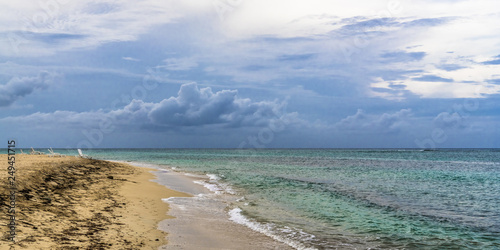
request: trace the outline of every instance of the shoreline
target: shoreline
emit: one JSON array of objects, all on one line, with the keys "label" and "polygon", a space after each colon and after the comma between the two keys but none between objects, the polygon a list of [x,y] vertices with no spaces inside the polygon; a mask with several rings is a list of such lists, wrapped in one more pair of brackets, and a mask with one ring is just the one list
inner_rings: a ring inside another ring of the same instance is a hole
[{"label": "shoreline", "polygon": [[[70,156],[58,157],[18,154],[16,158],[16,185],[18,186],[16,214],[17,231],[16,244],[7,240],[8,227],[7,200],[7,171],[0,171],[1,223],[0,232],[2,236],[0,243],[0,248],[23,249],[57,249],[80,248],[103,249],[156,249],[168,243],[166,239],[167,233],[158,229],[158,222],[172,217],[167,215],[168,205],[163,202],[162,198],[187,195],[167,188],[152,181],[156,176],[150,172],[156,170],[126,164],[100,160],[83,159]],[[3,159],[7,159],[6,155],[2,155]]]},{"label": "shoreline", "polygon": [[[173,197],[163,200],[171,206],[168,214],[175,218],[164,220],[159,223],[159,229],[168,232],[168,249],[243,249],[295,249],[290,244],[249,226],[235,221],[235,215],[233,209],[238,208],[231,203],[242,197],[220,193],[208,188],[205,184],[211,179],[205,175],[198,175],[186,172],[180,172],[163,165],[139,162],[125,162],[133,166],[157,169],[153,173],[156,177],[154,181],[167,188],[189,194],[189,197]],[[240,215],[239,219],[244,218]]]},{"label": "shoreline", "polygon": [[0,240],[0,248],[23,249],[60,249],[77,248],[102,249],[295,249],[288,245],[273,239],[244,225],[232,221],[230,217],[231,201],[223,199],[198,182],[208,180],[207,176],[186,175],[155,164],[131,162],[85,159],[72,156],[52,157],[45,155],[28,155],[18,154],[16,158],[18,193],[16,243],[7,241],[8,228],[7,205],[7,171],[0,171],[0,186],[1,210],[0,219],[2,240]]}]

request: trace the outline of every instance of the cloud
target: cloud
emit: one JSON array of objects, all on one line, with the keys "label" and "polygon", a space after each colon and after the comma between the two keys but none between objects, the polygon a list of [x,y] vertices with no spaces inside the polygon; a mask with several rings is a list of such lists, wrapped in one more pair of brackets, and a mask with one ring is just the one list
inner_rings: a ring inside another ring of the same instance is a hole
[{"label": "cloud", "polygon": [[131,57],[122,57],[122,59],[128,61],[133,61],[138,62],[141,60]]},{"label": "cloud", "polygon": [[9,117],[0,120],[6,122],[49,128],[55,125],[61,125],[71,128],[97,128],[101,122],[105,121],[121,128],[133,127],[160,130],[192,127],[215,126],[220,128],[255,127],[261,127],[269,125],[273,121],[287,119],[287,124],[297,120],[296,113],[286,113],[284,109],[287,103],[274,101],[267,101],[255,102],[247,98],[238,98],[236,90],[222,90],[214,93],[210,88],[200,88],[194,83],[188,83],[181,86],[177,96],[165,99],[158,103],[147,103],[140,100],[134,100],[123,108],[107,112],[101,110],[86,112],[58,111],[51,113],[35,113],[27,116]]},{"label": "cloud", "polygon": [[448,71],[453,71],[466,68],[467,67],[457,64],[439,64],[441,65],[437,65],[437,68]]},{"label": "cloud", "polygon": [[488,79],[488,83],[495,84],[496,85],[500,85],[500,79],[490,79],[489,81]]},{"label": "cloud", "polygon": [[445,78],[434,75],[424,75],[419,77],[413,78],[411,79],[415,81],[430,82],[453,82],[453,79]]},{"label": "cloud", "polygon": [[117,11],[118,10],[120,6],[116,4],[104,2],[102,3],[94,2],[90,2],[85,6],[83,6],[82,11],[84,13],[99,15],[101,15]]},{"label": "cloud", "polygon": [[[384,88],[386,93],[379,93],[373,90],[370,95],[392,100],[401,100],[413,96],[417,96],[421,98],[483,98],[500,93],[500,87],[495,83],[494,79],[498,78],[498,70],[500,69],[498,65],[486,65],[473,56],[458,56],[454,54],[447,53],[442,57],[430,54],[420,61],[386,62],[386,71],[376,70],[371,74],[376,74],[379,72],[386,74],[382,77],[372,77],[376,80],[369,83],[372,90]],[[400,86],[404,86],[405,93],[401,92],[402,88],[394,88],[395,85]],[[384,63],[384,58],[379,61]]]},{"label": "cloud", "polygon": [[113,42],[137,40],[139,36],[149,31],[151,27],[171,22],[182,15],[180,9],[183,4],[170,1],[164,1],[146,0],[139,3],[135,1],[118,1],[106,0],[101,2],[91,1],[46,1],[39,4],[15,4],[4,6],[2,10],[2,14],[10,12],[23,13],[24,19],[19,18],[19,14],[12,16],[10,22],[1,22],[0,27],[0,33],[8,39],[0,39],[0,55],[36,57],[42,55],[51,55],[59,51],[66,51],[81,48],[90,48]]},{"label": "cloud", "polygon": [[500,55],[498,55],[494,57],[495,59],[483,62],[482,63],[482,64],[487,65],[500,65]]},{"label": "cloud", "polygon": [[415,26],[424,27],[429,27],[442,25],[447,23],[457,18],[449,17],[440,17],[438,18],[425,18],[409,21],[411,22],[404,23],[404,26],[411,27]]},{"label": "cloud", "polygon": [[[108,114],[101,111],[89,112],[58,111],[50,113],[45,113],[37,112],[26,116],[8,117],[0,119],[0,121],[8,123],[16,124],[20,127],[39,128],[51,129],[58,128],[56,129],[62,128],[69,129],[88,128],[97,127],[99,123],[104,120],[108,119]],[[64,127],[59,127],[60,124]]]},{"label": "cloud", "polygon": [[283,55],[279,56],[278,59],[280,61],[299,61],[308,60],[315,56],[315,54],[311,53],[307,54],[299,54]]},{"label": "cloud", "polygon": [[236,90],[222,90],[214,93],[210,87],[199,89],[196,83],[189,83],[181,86],[177,97],[171,97],[153,105],[147,104],[138,105],[133,109],[140,110],[149,111],[147,115],[151,122],[155,125],[168,127],[189,126],[219,125],[232,127],[253,126],[264,126],[269,123],[272,119],[280,119],[282,110],[284,103],[272,102],[253,102],[249,99],[239,98]]},{"label": "cloud", "polygon": [[464,122],[464,118],[460,114],[456,112],[452,113],[446,112],[442,112],[435,117],[433,121],[434,125],[441,128],[465,128]]},{"label": "cloud", "polygon": [[193,58],[169,58],[164,60],[165,64],[163,65],[158,66],[159,68],[163,68],[167,70],[174,71],[185,71],[190,70],[198,66],[197,59]]},{"label": "cloud", "polygon": [[396,51],[392,52],[388,52],[381,55],[382,58],[387,60],[391,62],[400,62],[417,61],[421,60],[425,57],[426,53],[424,52],[411,52],[399,51]]},{"label": "cloud", "polygon": [[233,90],[225,90],[214,93],[208,88],[199,89],[195,83],[182,85],[178,93],[178,97],[172,97],[161,102],[152,109],[149,116],[154,123],[169,126],[194,126],[232,122],[232,116],[238,107],[236,100],[237,91]]},{"label": "cloud", "polygon": [[41,72],[38,76],[34,77],[15,77],[5,84],[0,86],[0,107],[4,107],[9,106],[18,100],[34,92],[34,91],[47,89],[53,82],[54,78],[54,75],[47,72]]},{"label": "cloud", "polygon": [[371,18],[367,20],[363,20],[363,17],[355,17],[353,18],[347,18],[341,21],[344,22],[351,22],[350,24],[342,26],[341,30],[345,31],[349,33],[353,31],[366,33],[370,32],[375,33],[379,32],[380,33],[389,31],[393,31],[404,28],[408,28],[429,27],[442,25],[454,19],[452,18],[424,18],[407,21],[408,18],[387,17],[381,18]]},{"label": "cloud", "polygon": [[354,130],[359,131],[389,133],[394,133],[409,127],[410,119],[412,115],[412,111],[409,109],[403,109],[399,111],[392,113],[385,113],[381,115],[374,115],[365,113],[363,110],[359,109],[354,115],[346,117],[334,125],[334,127],[340,130],[345,130],[350,131]]}]

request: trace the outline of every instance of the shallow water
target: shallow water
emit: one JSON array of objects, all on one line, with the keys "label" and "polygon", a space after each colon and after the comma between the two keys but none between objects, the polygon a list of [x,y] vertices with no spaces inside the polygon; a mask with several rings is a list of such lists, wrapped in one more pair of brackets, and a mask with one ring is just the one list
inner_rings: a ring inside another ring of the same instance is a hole
[{"label": "shallow water", "polygon": [[104,159],[144,162],[170,166],[179,170],[201,174],[209,174],[212,178],[202,183],[222,193],[233,193],[241,198],[231,204],[231,216],[250,227],[257,225],[261,229],[278,237],[296,242],[299,248],[311,247],[320,249],[339,248],[382,248],[467,249],[498,249],[500,245],[500,150],[441,150],[435,151],[405,150],[286,150],[268,149],[264,150],[164,149],[86,150],[87,155]]}]

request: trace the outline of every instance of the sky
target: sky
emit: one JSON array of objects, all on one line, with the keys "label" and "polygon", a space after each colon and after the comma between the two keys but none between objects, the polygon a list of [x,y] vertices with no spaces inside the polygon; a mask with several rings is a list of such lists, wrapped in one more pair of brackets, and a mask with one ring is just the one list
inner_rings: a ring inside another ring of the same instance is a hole
[{"label": "sky", "polygon": [[493,0],[319,0],[297,1],[273,0],[103,0],[21,0],[0,2],[0,135],[4,141],[16,139],[18,147],[91,148],[417,148],[500,148],[500,2]]}]

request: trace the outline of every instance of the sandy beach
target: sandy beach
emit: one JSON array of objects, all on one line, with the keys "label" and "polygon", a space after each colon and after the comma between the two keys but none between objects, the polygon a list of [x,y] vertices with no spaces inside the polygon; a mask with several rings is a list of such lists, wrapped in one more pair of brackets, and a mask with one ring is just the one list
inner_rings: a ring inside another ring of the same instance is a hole
[{"label": "sandy beach", "polygon": [[[87,159],[72,156],[54,157],[43,155],[16,155],[16,184],[18,189],[16,203],[16,243],[8,241],[9,229],[8,204],[10,200],[8,194],[7,170],[0,172],[0,186],[1,222],[0,232],[2,236],[0,243],[0,249],[293,249],[287,245],[242,225],[233,222],[229,219],[227,202],[201,198],[213,193],[206,188],[193,182],[204,178],[190,176],[164,169],[159,171],[159,166],[139,164],[135,166],[124,163]],[[163,200],[170,199],[171,206]],[[6,155],[1,156],[7,160]]]},{"label": "sandy beach", "polygon": [[[166,244],[166,233],[157,229],[159,222],[167,218],[168,204],[162,202],[162,198],[187,195],[166,188],[149,180],[156,177],[149,172],[153,169],[134,167],[129,165],[111,162],[70,157],[58,157],[23,155],[16,155],[16,183],[18,188],[17,203],[17,232],[15,245],[8,241],[8,229],[7,204],[9,200],[7,194],[7,171],[0,172],[0,179],[5,180],[0,183],[1,211],[0,218],[2,239],[0,243],[0,249],[65,249],[155,249]],[[1,155],[3,159],[7,162],[7,155]]]}]

